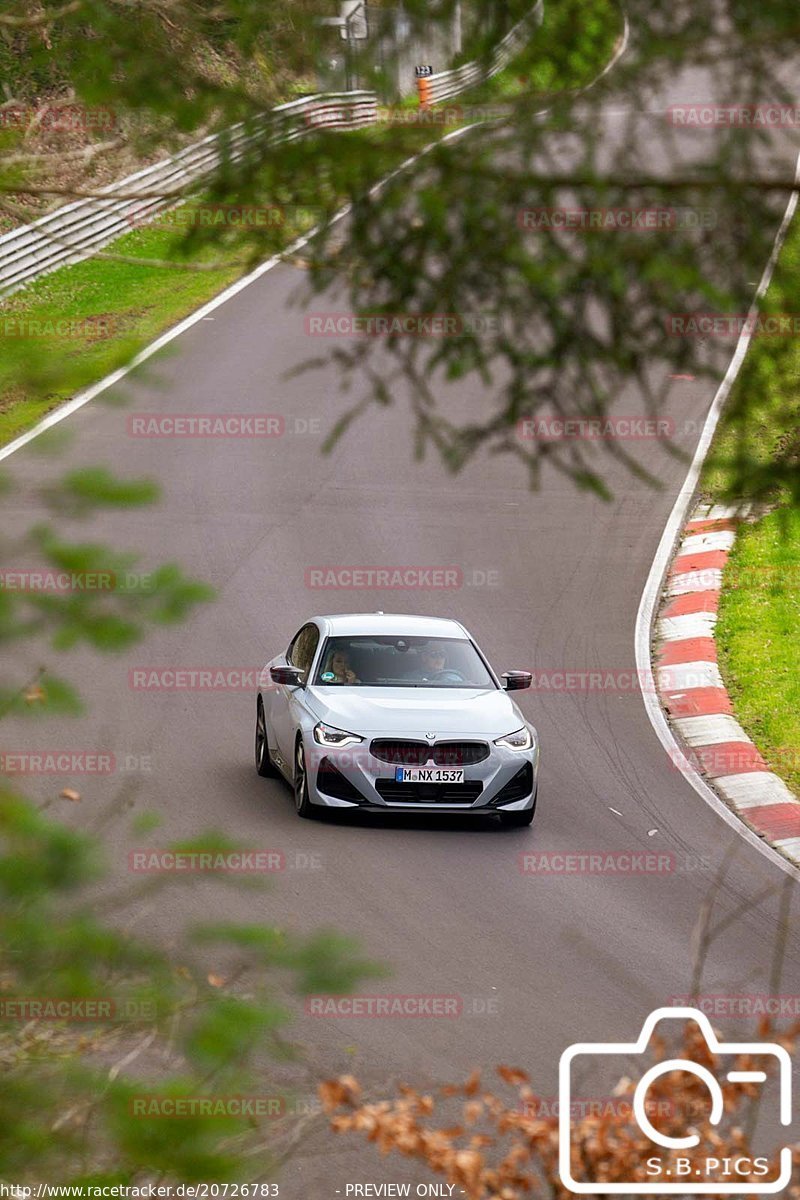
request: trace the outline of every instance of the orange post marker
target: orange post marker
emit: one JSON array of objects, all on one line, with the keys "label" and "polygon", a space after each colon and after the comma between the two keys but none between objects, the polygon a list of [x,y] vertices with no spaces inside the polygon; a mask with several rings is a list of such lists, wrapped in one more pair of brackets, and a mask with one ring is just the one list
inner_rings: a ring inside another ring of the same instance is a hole
[{"label": "orange post marker", "polygon": [[430,82],[428,78],[420,77],[417,81],[419,100],[419,105],[421,109],[430,109]]}]

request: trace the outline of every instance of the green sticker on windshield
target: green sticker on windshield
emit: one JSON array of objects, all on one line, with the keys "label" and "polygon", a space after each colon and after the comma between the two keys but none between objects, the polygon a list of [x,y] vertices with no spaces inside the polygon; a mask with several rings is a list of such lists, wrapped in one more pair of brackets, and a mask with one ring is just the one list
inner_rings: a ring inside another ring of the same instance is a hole
[{"label": "green sticker on windshield", "polygon": [[336,677],[334,673],[329,671],[321,673],[321,680],[325,682],[329,682],[335,680]]}]

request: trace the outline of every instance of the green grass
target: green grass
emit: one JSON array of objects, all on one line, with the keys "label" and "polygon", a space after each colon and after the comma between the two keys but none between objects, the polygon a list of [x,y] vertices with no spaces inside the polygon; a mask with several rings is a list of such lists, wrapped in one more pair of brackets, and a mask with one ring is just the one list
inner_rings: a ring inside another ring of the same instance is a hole
[{"label": "green grass", "polygon": [[[547,0],[542,23],[529,43],[509,65],[487,82],[469,93],[469,104],[479,104],[505,100],[513,101],[524,96],[546,96],[587,86],[593,81],[610,59],[623,32],[622,8],[613,0],[593,0],[590,4],[583,0]],[[462,97],[454,103],[467,103]]]},{"label": "green grass", "polygon": [[[737,717],[773,770],[800,794],[800,502],[798,496],[800,433],[800,338],[755,338],[752,342],[720,426],[700,484],[705,497],[725,501],[755,498],[765,515],[741,527],[724,573],[718,624],[716,630],[720,666]],[[795,221],[787,238],[763,307],[774,312],[800,312],[800,225]]]},{"label": "green grass", "polygon": [[756,523],[741,529],[724,574],[723,594],[716,634],[721,669],[730,693],[736,715],[757,746],[770,767],[800,794],[800,511],[794,508],[772,512]]},{"label": "green grass", "polygon": [[[0,363],[0,385],[5,384],[0,409],[0,443],[6,443],[36,423],[43,415],[83,387],[100,379],[129,360],[135,352],[219,292],[241,273],[241,265],[206,272],[94,259],[60,269],[7,299],[0,307],[0,332],[7,318],[23,322],[23,330],[46,328],[49,321],[90,322],[85,335],[64,337],[55,332],[41,336],[3,337],[4,361]],[[174,234],[164,229],[139,229],[115,241],[112,252],[140,259],[168,257]],[[98,321],[114,318],[106,337]],[[204,250],[198,261],[211,261],[214,253]],[[58,382],[62,372],[67,384]]]},{"label": "green grass", "polygon": [[[774,481],[794,476],[798,465],[797,435],[800,430],[800,337],[754,337],[726,407],[701,479],[702,491],[710,497],[723,500],[748,499],[755,494],[774,503],[786,502],[791,492]],[[766,313],[800,313],[800,224],[796,218],[784,243],[772,281],[761,307]]]}]

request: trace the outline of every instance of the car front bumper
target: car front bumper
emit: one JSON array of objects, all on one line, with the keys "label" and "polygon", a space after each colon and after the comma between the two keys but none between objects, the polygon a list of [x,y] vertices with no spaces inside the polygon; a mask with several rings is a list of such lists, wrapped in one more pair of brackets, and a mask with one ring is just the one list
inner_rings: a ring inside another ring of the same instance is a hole
[{"label": "car front bumper", "polygon": [[[401,796],[395,780],[395,766],[371,755],[368,740],[359,745],[341,748],[320,746],[315,743],[306,749],[309,798],[313,804],[324,807],[382,812],[414,812],[488,815],[529,809],[535,804],[538,782],[539,753],[538,742],[528,751],[516,751],[490,745],[489,757],[478,763],[464,766],[463,797],[461,785],[429,785],[425,787],[408,787],[408,797]],[[430,788],[438,788],[435,799]],[[486,741],[485,737],[468,739]],[[441,740],[454,740],[447,737],[443,734]]]}]

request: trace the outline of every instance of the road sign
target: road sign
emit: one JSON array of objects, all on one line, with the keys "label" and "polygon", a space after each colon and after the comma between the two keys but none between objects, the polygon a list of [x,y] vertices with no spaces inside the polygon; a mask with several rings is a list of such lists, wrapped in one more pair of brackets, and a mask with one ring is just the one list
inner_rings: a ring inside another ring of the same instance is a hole
[{"label": "road sign", "polygon": [[362,40],[368,37],[368,24],[364,0],[342,0],[340,10],[340,37],[345,40],[353,39]]}]

